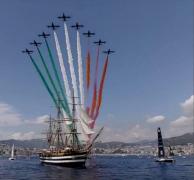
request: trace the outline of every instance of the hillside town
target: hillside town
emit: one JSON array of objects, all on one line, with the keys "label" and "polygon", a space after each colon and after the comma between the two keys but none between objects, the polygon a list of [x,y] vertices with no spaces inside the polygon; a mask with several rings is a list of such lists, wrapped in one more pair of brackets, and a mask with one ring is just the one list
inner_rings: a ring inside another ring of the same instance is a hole
[{"label": "hillside town", "polygon": [[[112,147],[107,145],[106,147],[95,147],[94,146],[92,154],[122,154],[142,156],[156,156],[157,154],[157,146],[149,145],[132,145],[121,147],[117,147],[119,146]],[[173,146],[171,147],[175,156],[181,156],[194,155],[194,145],[191,143],[186,144],[188,145],[179,145]],[[31,148],[15,146],[15,154],[18,156],[31,156],[38,155],[41,149],[39,148]],[[0,155],[3,156],[9,156],[11,152],[11,145],[4,144],[0,144]],[[165,151],[168,155],[169,151],[169,147],[165,147]]]},{"label": "hillside town", "polygon": [[[113,148],[94,148],[94,153],[99,154],[121,154],[136,155],[140,155],[144,156],[145,155],[152,156],[156,156],[157,154],[157,146],[145,145],[138,145],[134,146],[130,146]],[[194,153],[194,145],[190,143],[186,144],[188,145],[180,145],[174,146],[172,147],[174,155],[193,155]],[[166,147],[165,150],[168,155],[169,152],[169,147]]]}]

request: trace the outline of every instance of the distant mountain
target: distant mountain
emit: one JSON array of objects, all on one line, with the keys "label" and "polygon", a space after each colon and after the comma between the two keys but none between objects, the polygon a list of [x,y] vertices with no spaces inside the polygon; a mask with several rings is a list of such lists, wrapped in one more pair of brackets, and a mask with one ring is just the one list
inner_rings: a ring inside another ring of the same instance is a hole
[{"label": "distant mountain", "polygon": [[[95,147],[100,148],[106,148],[104,149],[113,148],[120,148],[128,146],[141,146],[139,145],[145,146],[149,145],[152,146],[156,146],[157,144],[157,139],[155,140],[145,140],[134,143],[130,143],[118,142],[115,141],[111,142],[97,142],[95,143]],[[188,133],[180,136],[168,138],[165,138],[164,141],[165,146],[169,146],[169,145],[173,146],[178,145],[187,145],[189,143],[194,143],[194,134],[192,133]]]},{"label": "distant mountain", "polygon": [[[25,140],[17,140],[11,139],[9,140],[2,140],[1,139],[0,144],[5,144],[10,146],[13,144],[18,147],[27,148],[39,148],[37,149],[44,148],[48,148],[46,140],[39,139]],[[148,145],[152,146],[157,145],[157,140],[145,140],[134,143],[127,143],[115,141],[109,142],[96,142],[94,147],[107,149],[122,148],[128,146],[133,146]],[[186,145],[189,143],[194,143],[194,134],[192,133],[188,133],[180,136],[168,138],[164,139],[164,142],[165,146],[172,145],[170,146],[181,145]]]},{"label": "distant mountain", "polygon": [[164,138],[164,143],[167,145],[165,146],[169,145],[173,145],[171,146],[178,145],[185,145],[189,143],[194,143],[194,133],[188,133],[177,137],[173,137],[165,139]]},{"label": "distant mountain", "polygon": [[23,140],[17,140],[11,139],[9,140],[2,140],[1,139],[0,144],[5,144],[11,146],[12,146],[13,143],[16,147],[29,148],[47,148],[48,146],[47,147],[47,142],[45,140],[39,139]]},{"label": "distant mountain", "polygon": [[117,147],[117,148],[121,148],[126,146],[130,143],[119,142],[117,141],[114,141],[110,142],[96,142],[95,145],[96,148],[111,149]]}]

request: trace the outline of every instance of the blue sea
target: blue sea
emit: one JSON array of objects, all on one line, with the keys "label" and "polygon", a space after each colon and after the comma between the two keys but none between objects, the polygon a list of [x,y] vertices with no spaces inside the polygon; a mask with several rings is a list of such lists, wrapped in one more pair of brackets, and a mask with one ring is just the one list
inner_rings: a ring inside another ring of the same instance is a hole
[{"label": "blue sea", "polygon": [[85,168],[71,168],[49,165],[44,165],[40,163],[38,157],[30,158],[19,157],[14,161],[10,161],[4,157],[0,158],[0,179],[5,180],[70,180],[194,180],[194,156],[176,157],[176,162],[171,164],[171,163],[162,164],[155,162],[153,157],[144,156],[140,157],[136,156],[102,155],[98,156],[93,156],[87,163]]}]

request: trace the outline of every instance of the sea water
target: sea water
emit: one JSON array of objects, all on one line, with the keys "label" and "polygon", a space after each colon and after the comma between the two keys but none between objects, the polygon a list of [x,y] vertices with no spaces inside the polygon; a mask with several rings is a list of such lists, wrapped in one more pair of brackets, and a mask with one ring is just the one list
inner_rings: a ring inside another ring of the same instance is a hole
[{"label": "sea water", "polygon": [[146,156],[133,156],[125,155],[127,156],[117,155],[101,155],[99,156],[94,156],[89,159],[86,165],[86,168],[70,168],[58,166],[50,165],[44,165],[40,163],[38,157],[31,158],[17,157],[17,159],[13,161],[9,161],[8,158],[4,157],[0,158],[0,179],[5,180],[70,180],[133,180],[194,180],[194,156],[179,157],[175,157],[176,161],[175,163],[161,163],[155,162],[154,157]]}]

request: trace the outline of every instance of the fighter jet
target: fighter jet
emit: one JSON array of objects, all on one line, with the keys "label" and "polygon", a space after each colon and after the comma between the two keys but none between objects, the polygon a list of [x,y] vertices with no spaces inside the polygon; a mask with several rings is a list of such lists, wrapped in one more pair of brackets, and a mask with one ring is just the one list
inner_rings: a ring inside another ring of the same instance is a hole
[{"label": "fighter jet", "polygon": [[88,31],[89,32],[85,33],[82,34],[88,36],[86,37],[91,37],[91,36],[96,34],[94,33],[93,33],[88,30]]},{"label": "fighter jet", "polygon": [[58,28],[59,27],[61,26],[57,25],[54,25],[53,21],[52,24],[47,26],[48,28],[52,28],[54,30]]},{"label": "fighter jet", "polygon": [[107,51],[103,51],[103,53],[106,53],[108,55],[115,52],[116,51],[113,51],[109,49]]},{"label": "fighter jet", "polygon": [[58,18],[64,20],[62,21],[66,21],[70,18],[72,17],[68,16],[65,16],[64,12],[63,15],[58,17]]},{"label": "fighter jet", "polygon": [[38,35],[39,37],[43,37],[45,40],[49,35],[50,37],[50,34],[46,34],[44,31],[43,33]]},{"label": "fighter jet", "polygon": [[99,39],[100,40],[93,43],[96,44],[100,46],[101,45],[106,43],[106,41],[101,41],[103,40]]},{"label": "fighter jet", "polygon": [[35,40],[29,44],[33,45],[37,47],[43,43],[37,42]]},{"label": "fighter jet", "polygon": [[29,55],[33,53],[33,51],[32,50],[28,50],[26,47],[26,49],[21,52],[23,53],[27,53]]},{"label": "fighter jet", "polygon": [[81,26],[78,22],[74,25],[70,27],[74,28],[77,29],[77,30],[81,28],[81,27],[85,27],[82,25]]}]

